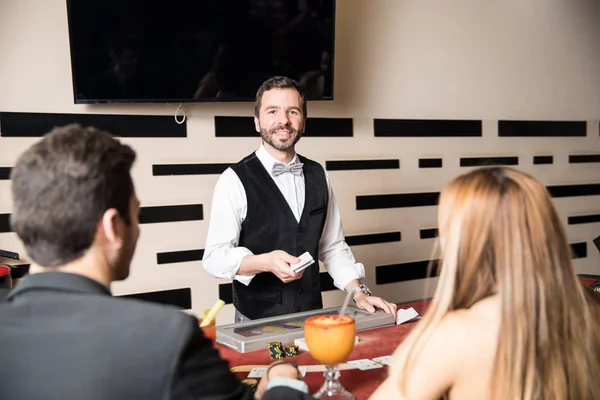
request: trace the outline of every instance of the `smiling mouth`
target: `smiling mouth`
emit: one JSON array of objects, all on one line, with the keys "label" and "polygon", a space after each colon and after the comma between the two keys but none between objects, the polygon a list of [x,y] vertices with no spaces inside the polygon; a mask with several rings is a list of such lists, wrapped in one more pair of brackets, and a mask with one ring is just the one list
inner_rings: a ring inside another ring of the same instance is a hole
[{"label": "smiling mouth", "polygon": [[276,130],[272,133],[275,135],[283,138],[284,137],[291,137],[293,133],[293,131],[292,130],[284,129],[278,129],[280,130]]}]

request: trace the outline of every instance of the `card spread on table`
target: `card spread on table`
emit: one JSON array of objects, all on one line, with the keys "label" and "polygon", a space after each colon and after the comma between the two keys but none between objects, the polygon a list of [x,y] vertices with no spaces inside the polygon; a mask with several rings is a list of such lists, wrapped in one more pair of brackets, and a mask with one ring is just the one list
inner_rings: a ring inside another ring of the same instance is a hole
[{"label": "card spread on table", "polygon": [[383,368],[383,366],[369,359],[362,359],[358,360],[348,361],[348,363],[356,367],[361,370],[367,370],[379,368]]},{"label": "card spread on table", "polygon": [[397,312],[396,320],[396,324],[400,324],[413,320],[419,316],[419,315],[413,307],[412,307],[408,309],[398,309]]},{"label": "card spread on table", "polygon": [[248,378],[262,378],[264,375],[267,369],[268,368],[253,368],[248,375]]},{"label": "card spread on table", "polygon": [[392,356],[390,355],[386,356],[384,356],[373,358],[372,360],[380,364],[385,365],[391,365],[392,360]]},{"label": "card spread on table", "polygon": [[305,269],[314,263],[314,260],[310,253],[306,252],[299,256],[300,262],[299,262],[295,264],[291,264],[290,266],[293,271],[297,273]]}]

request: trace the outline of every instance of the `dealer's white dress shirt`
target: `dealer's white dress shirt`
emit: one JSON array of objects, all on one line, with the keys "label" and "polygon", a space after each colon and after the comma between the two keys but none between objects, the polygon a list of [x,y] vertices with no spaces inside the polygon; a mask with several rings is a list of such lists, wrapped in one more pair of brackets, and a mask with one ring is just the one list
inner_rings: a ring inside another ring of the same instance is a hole
[{"label": "dealer's white dress shirt", "polygon": [[[242,223],[247,215],[247,201],[243,185],[235,172],[229,167],[220,177],[215,188],[211,208],[210,219],[203,261],[204,268],[212,275],[218,278],[227,278],[234,279],[248,286],[255,275],[237,275],[243,257],[254,254],[247,248],[238,246]],[[319,245],[319,258],[324,264],[326,269],[333,279],[336,287],[343,290],[351,280],[365,278],[364,265],[356,262],[350,248],[345,241],[338,207],[336,203],[327,173],[325,172],[329,194],[329,200],[326,219]],[[274,163],[277,162],[262,145],[256,152],[257,157],[268,172],[282,193],[298,222],[302,214],[305,201],[305,188],[304,175],[297,176],[291,173],[284,173],[275,177],[270,173]],[[290,163],[299,162],[296,154]]]}]

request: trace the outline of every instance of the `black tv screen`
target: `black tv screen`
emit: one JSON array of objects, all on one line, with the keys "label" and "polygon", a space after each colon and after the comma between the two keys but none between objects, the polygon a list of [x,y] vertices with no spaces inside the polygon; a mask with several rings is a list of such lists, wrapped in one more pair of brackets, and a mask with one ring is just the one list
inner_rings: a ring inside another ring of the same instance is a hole
[{"label": "black tv screen", "polygon": [[71,60],[75,103],[150,102],[252,101],[260,84],[271,76],[287,76],[297,80],[305,90],[308,100],[333,100],[333,81],[335,0],[67,0]]}]

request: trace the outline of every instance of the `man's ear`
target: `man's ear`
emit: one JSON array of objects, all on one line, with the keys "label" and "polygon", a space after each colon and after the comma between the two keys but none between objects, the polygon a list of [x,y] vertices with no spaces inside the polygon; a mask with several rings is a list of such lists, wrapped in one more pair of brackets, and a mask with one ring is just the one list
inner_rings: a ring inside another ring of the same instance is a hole
[{"label": "man's ear", "polygon": [[123,242],[123,223],[117,210],[113,208],[106,210],[103,215],[100,223],[104,233],[107,242],[113,246],[117,247],[121,247]]},{"label": "man's ear", "polygon": [[254,118],[255,130],[260,133],[260,126],[259,122],[258,117],[254,116]]}]

